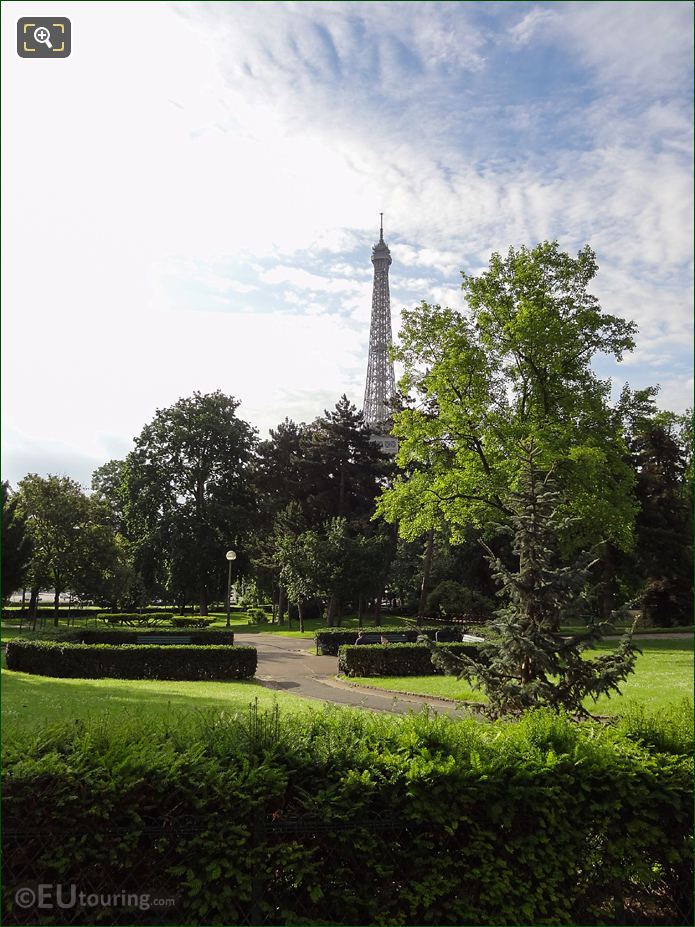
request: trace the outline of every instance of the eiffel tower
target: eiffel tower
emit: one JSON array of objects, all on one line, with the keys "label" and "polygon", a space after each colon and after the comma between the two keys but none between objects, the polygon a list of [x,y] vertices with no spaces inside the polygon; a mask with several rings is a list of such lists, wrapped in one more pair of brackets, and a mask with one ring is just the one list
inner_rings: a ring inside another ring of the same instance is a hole
[{"label": "eiffel tower", "polygon": [[395,393],[395,382],[394,367],[389,355],[392,339],[389,282],[389,268],[392,262],[391,255],[383,236],[383,213],[381,213],[380,240],[373,246],[371,259],[374,271],[368,365],[363,410],[365,420],[372,432],[372,439],[381,445],[382,452],[395,455],[398,445],[396,439],[389,436],[391,413],[389,404]]}]

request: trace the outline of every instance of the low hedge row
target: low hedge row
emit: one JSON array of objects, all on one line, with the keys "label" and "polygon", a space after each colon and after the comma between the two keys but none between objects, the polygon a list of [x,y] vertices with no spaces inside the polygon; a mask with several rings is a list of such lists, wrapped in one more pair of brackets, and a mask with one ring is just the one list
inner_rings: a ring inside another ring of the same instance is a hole
[{"label": "low hedge row", "polygon": [[[136,644],[150,637],[160,638],[165,637],[177,638],[183,636],[180,631],[169,628],[161,628],[149,630],[99,630],[81,629],[61,635],[64,641],[73,643],[96,644]],[[192,645],[232,645],[234,641],[234,633],[230,631],[191,630],[184,635],[190,639]]]},{"label": "low hedge row", "polygon": [[245,679],[254,676],[257,664],[257,651],[251,647],[178,645],[119,645],[37,641],[17,639],[7,644],[7,669],[53,677],[70,678],[112,678],[135,679],[200,680]]},{"label": "low hedge row", "polygon": [[200,616],[175,616],[170,619],[171,626],[175,628],[206,628],[213,623],[214,619]]},{"label": "low hedge row", "polygon": [[[3,812],[5,924],[256,924],[439,925],[692,923],[692,759],[651,748],[612,730],[539,712],[512,726],[419,716],[397,719],[352,710],[298,717],[189,715],[148,723],[72,724],[5,745]],[[16,889],[39,882],[114,896],[121,888],[175,899],[174,905],[124,911],[122,907],[21,909]]]},{"label": "low hedge row", "polygon": [[443,634],[452,639],[460,640],[461,628],[448,628],[441,624],[437,626],[424,626],[419,628],[396,626],[365,627],[360,629],[324,628],[316,630],[314,637],[316,642],[317,652],[326,655],[337,655],[340,646],[354,644],[357,638],[357,633],[359,629],[368,634],[379,634],[394,633],[405,634],[409,642],[414,643],[419,635],[424,634],[431,639],[435,639],[435,634],[439,633],[441,639]]},{"label": "low hedge row", "polygon": [[[69,607],[61,604],[58,611],[58,617],[62,619],[80,617],[89,617],[93,618],[97,613],[97,608],[79,607]],[[28,605],[28,601],[23,613],[20,607],[11,609],[2,609],[0,614],[3,621],[16,620],[23,616],[25,621],[29,618]],[[36,614],[40,617],[52,617],[56,614],[53,606],[39,606]]]},{"label": "low hedge row", "polygon": [[[430,651],[426,646],[408,643],[404,644],[371,645],[341,645],[338,654],[338,671],[347,676],[369,677],[374,676],[420,676],[441,674],[441,670],[433,665]],[[476,643],[452,643],[440,645],[453,652],[464,654],[474,659],[481,660],[480,648],[485,645]]]},{"label": "low hedge row", "polygon": [[154,612],[140,613],[102,613],[97,614],[97,619],[109,624],[141,624],[145,625],[158,622],[171,621],[172,617],[170,613],[158,613]]}]

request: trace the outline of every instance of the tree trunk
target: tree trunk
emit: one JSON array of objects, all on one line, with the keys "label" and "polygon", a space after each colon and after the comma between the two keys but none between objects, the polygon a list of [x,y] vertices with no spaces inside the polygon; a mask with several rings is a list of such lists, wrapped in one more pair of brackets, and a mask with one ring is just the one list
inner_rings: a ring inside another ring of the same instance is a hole
[{"label": "tree trunk", "polygon": [[381,625],[381,605],[383,597],[384,591],[383,587],[379,592],[375,598],[374,607],[374,625],[378,627]]},{"label": "tree trunk", "polygon": [[60,593],[58,586],[56,583],[56,587],[54,593],[54,615],[53,619],[54,627],[58,628],[59,624],[59,615]]},{"label": "tree trunk", "polygon": [[277,620],[278,592],[277,586],[273,585],[272,590],[272,624],[275,624]]},{"label": "tree trunk", "polygon": [[600,559],[600,582],[598,592],[598,605],[600,618],[605,621],[610,620],[612,614],[613,598],[613,591],[612,587],[614,582],[615,570],[610,543],[606,542],[601,544],[599,553]]},{"label": "tree trunk", "polygon": [[287,602],[286,592],[283,586],[279,585],[278,602],[278,621],[279,625],[284,625]]},{"label": "tree trunk", "polygon": [[429,591],[429,585],[434,545],[434,529],[430,529],[427,536],[427,544],[424,557],[423,568],[423,574],[418,611],[418,617],[422,618],[425,614],[427,598]]},{"label": "tree trunk", "polygon": [[298,614],[299,622],[299,631],[304,633],[304,605],[301,599],[297,603]]},{"label": "tree trunk", "polygon": [[39,587],[32,587],[30,591],[29,614],[29,618],[32,619],[32,628],[35,632],[38,613],[38,605]]},{"label": "tree trunk", "polygon": [[341,517],[345,515],[345,462],[341,460],[340,467],[339,499],[338,509],[338,513]]},{"label": "tree trunk", "polygon": [[208,616],[208,599],[207,588],[204,583],[200,590],[199,596],[200,610],[199,612],[201,617],[205,617]]},{"label": "tree trunk", "polygon": [[25,586],[22,590],[22,591],[21,614],[24,615],[26,606],[26,588]]},{"label": "tree trunk", "polygon": [[358,617],[358,627],[363,627],[363,620],[365,600],[363,595],[359,595],[358,600],[357,619]]},{"label": "tree trunk", "polygon": [[340,601],[339,596],[334,592],[330,597],[328,605],[327,618],[327,626],[330,627],[338,626],[340,623]]}]

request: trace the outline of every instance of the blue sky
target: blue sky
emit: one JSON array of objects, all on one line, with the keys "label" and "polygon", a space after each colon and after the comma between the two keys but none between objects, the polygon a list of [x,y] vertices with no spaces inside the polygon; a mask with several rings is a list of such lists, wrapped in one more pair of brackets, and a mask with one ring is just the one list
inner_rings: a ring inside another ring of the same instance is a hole
[{"label": "blue sky", "polygon": [[391,283],[395,332],[402,308],[426,300],[461,307],[460,271],[481,272],[493,251],[556,237],[572,253],[589,242],[601,267],[594,288],[605,310],[638,321],[638,348],[619,365],[600,358],[596,368],[619,387],[660,383],[662,406],[683,411],[692,395],[692,5],[688,3],[65,3],[61,10],[73,23],[73,53],[62,61],[25,61],[14,53],[14,20],[56,11],[45,3],[3,3],[4,181],[3,476],[15,482],[28,471],[68,473],[87,483],[94,466],[123,454],[154,411],[194,391],[220,388],[242,399],[241,413],[262,432],[287,416],[310,421],[343,392],[360,405],[366,368],[371,284],[370,252],[382,209],[392,254]]}]

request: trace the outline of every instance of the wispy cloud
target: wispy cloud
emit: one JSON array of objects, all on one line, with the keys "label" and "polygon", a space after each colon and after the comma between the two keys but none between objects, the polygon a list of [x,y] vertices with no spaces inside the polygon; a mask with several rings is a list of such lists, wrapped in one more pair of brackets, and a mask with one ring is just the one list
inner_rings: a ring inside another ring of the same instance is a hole
[{"label": "wispy cloud", "polygon": [[[690,399],[692,252],[692,5],[688,3],[185,3],[112,6],[66,3],[83,43],[52,75],[8,55],[3,58],[8,161],[13,179],[5,192],[5,423],[17,433],[17,461],[31,442],[66,442],[90,459],[113,452],[105,434],[130,440],[155,409],[194,389],[223,388],[243,398],[242,410],[262,429],[290,414],[309,420],[343,391],[361,403],[370,313],[370,247],[378,235],[378,212],[384,209],[392,266],[394,326],[403,307],[427,299],[461,306],[460,271],[480,273],[493,251],[554,237],[571,252],[590,242],[601,266],[595,289],[607,310],[639,321],[638,351],[623,367],[606,366],[601,373],[640,384],[663,382],[663,402],[682,408]],[[128,67],[114,69],[117,38],[104,25],[115,14],[128,40]],[[69,211],[46,211],[46,189],[70,203]],[[30,344],[37,377],[27,383],[24,353],[14,346]],[[4,5],[3,24],[11,32],[17,10]],[[157,68],[152,67],[151,36],[157,36]]]}]

